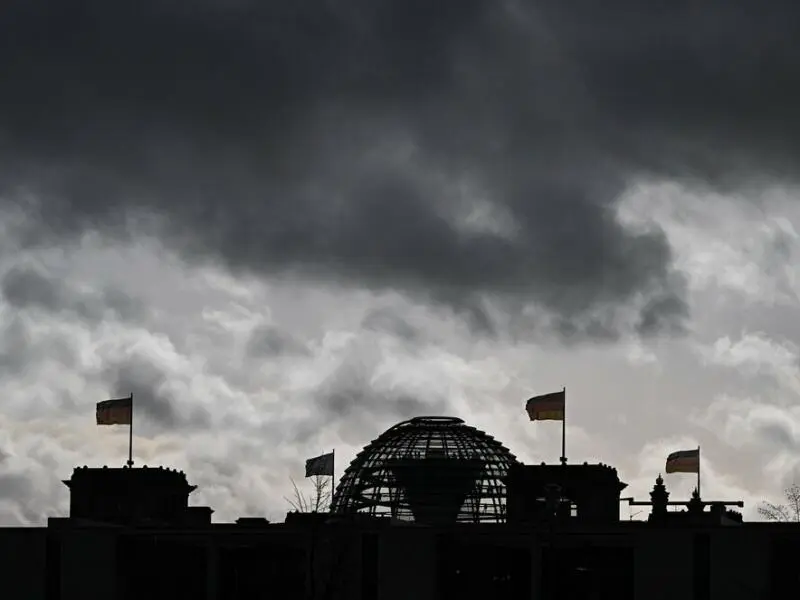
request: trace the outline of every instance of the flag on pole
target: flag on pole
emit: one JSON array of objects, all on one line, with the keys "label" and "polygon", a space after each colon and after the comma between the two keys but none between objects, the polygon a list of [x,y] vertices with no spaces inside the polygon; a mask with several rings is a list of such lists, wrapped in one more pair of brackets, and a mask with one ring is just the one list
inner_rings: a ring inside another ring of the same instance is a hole
[{"label": "flag on pole", "polygon": [[531,421],[540,420],[552,420],[563,421],[565,417],[565,389],[561,391],[537,396],[529,399],[526,404],[526,410]]},{"label": "flag on pole", "polygon": [[114,399],[98,402],[96,406],[96,421],[97,425],[131,425],[132,421],[132,397]]},{"label": "flag on pole", "polygon": [[334,476],[334,453],[329,453],[306,460],[305,467],[305,477],[320,476]]},{"label": "flag on pole", "polygon": [[697,449],[677,451],[672,453],[667,457],[665,469],[666,473],[699,473],[700,463],[700,452],[698,447]]}]

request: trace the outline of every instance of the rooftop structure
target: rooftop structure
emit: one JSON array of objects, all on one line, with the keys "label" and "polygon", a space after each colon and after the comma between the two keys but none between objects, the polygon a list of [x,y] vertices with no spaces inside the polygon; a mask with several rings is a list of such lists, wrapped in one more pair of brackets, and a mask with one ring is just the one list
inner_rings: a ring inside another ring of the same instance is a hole
[{"label": "rooftop structure", "polygon": [[616,469],[607,465],[582,463],[584,464],[538,465],[515,465],[511,470],[507,479],[509,490],[508,518],[510,522],[519,523],[542,521],[555,517],[559,519],[577,519],[583,522],[602,523],[613,523],[619,521],[620,492],[628,486],[620,481]]},{"label": "rooftop structure", "polygon": [[506,513],[506,493],[505,478],[517,459],[509,450],[491,436],[452,417],[417,417],[393,426],[370,443],[356,456],[341,478],[332,502],[332,512],[342,514],[364,513],[374,516],[385,516],[427,524],[504,522]]},{"label": "rooftop structure", "polygon": [[70,519],[119,524],[153,523],[168,524],[209,523],[212,511],[207,507],[188,507],[189,494],[197,488],[189,484],[183,471],[161,468],[145,468],[124,467],[120,468],[101,468],[79,467],[74,469],[71,479],[62,482],[70,489]]}]

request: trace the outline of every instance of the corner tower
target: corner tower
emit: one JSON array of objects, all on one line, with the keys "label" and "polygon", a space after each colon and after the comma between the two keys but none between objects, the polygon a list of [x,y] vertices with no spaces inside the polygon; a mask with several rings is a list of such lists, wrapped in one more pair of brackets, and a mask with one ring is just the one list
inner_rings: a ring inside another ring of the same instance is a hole
[{"label": "corner tower", "polygon": [[130,467],[116,468],[90,468],[86,466],[75,468],[71,478],[62,482],[70,489],[70,518],[89,521],[128,525],[148,523],[171,524],[197,524],[210,521],[211,509],[206,507],[188,507],[189,494],[197,488],[189,484],[184,472],[162,468],[134,468]]}]

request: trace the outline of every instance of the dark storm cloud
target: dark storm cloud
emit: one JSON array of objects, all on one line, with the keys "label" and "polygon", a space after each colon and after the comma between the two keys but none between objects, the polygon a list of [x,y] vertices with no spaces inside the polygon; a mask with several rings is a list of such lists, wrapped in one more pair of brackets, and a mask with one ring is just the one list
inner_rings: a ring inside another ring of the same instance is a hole
[{"label": "dark storm cloud", "polygon": [[201,407],[191,405],[192,398],[175,398],[166,387],[169,379],[166,373],[146,357],[131,356],[127,360],[105,367],[104,379],[110,383],[110,392],[115,397],[122,397],[133,393],[136,413],[145,417],[151,424],[160,429],[170,431],[186,428],[206,428],[210,426],[210,415]]},{"label": "dark storm cloud", "polygon": [[343,361],[313,391],[316,412],[293,429],[294,441],[304,443],[319,434],[323,427],[335,426],[341,439],[347,443],[363,445],[366,432],[379,432],[395,422],[419,415],[448,415],[453,411],[445,398],[431,390],[414,392],[402,385],[386,385],[376,380],[376,373],[381,363],[380,351],[369,344],[357,344],[347,350]]},{"label": "dark storm cloud", "polygon": [[23,320],[18,317],[3,322],[0,332],[0,376],[13,376],[24,372],[35,353],[29,328]]},{"label": "dark storm cloud", "polygon": [[344,420],[354,417],[362,417],[367,413],[374,417],[384,415],[406,418],[420,414],[438,414],[447,410],[447,403],[438,398],[414,398],[403,389],[385,390],[375,385],[373,380],[374,368],[368,359],[349,358],[322,383],[317,391],[319,399],[318,405],[331,417]]},{"label": "dark storm cloud", "polygon": [[[640,176],[675,177],[710,185],[740,185],[768,177],[792,176],[798,148],[798,46],[793,41],[800,5],[778,1],[756,11],[732,2],[683,3],[511,2],[484,0],[313,2],[135,2],[27,0],[3,4],[0,15],[0,182],[8,202],[19,202],[19,189],[36,192],[39,235],[68,236],[88,228],[122,229],[136,212],[160,215],[162,237],[190,257],[223,259],[230,267],[263,272],[290,271],[403,290],[451,304],[483,296],[525,299],[547,308],[563,323],[589,320],[595,311],[639,297],[646,306],[638,328],[642,335],[677,328],[686,316],[683,279],[672,272],[671,253],[663,233],[628,232],[615,220],[614,203],[630,181]],[[472,208],[477,197],[502,211],[514,227],[508,234],[458,228],[454,223]],[[614,319],[603,329],[614,335]]]},{"label": "dark storm cloud", "polygon": [[763,439],[781,448],[795,451],[798,446],[798,441],[790,423],[776,419],[770,422],[762,423],[757,427],[757,435]]},{"label": "dark storm cloud", "polygon": [[247,344],[247,352],[250,357],[257,358],[272,358],[282,356],[309,356],[309,348],[305,343],[288,333],[273,325],[265,325],[255,329],[251,334]]},{"label": "dark storm cloud", "polygon": [[0,473],[0,499],[15,499],[21,497],[30,496],[34,492],[33,483],[26,475],[15,473]]},{"label": "dark storm cloud", "polygon": [[[0,379],[5,378],[18,380],[41,368],[44,362],[51,361],[75,369],[78,365],[78,351],[73,340],[69,339],[62,335],[34,336],[28,321],[20,316],[16,315],[3,321],[0,325]],[[28,403],[30,410],[35,412],[35,407]]]},{"label": "dark storm cloud", "polygon": [[416,342],[420,340],[421,336],[421,332],[396,311],[386,307],[381,307],[369,311],[363,319],[361,323],[362,328],[388,334],[407,342]]},{"label": "dark storm cloud", "polygon": [[2,465],[0,465],[0,501],[10,502],[14,507],[18,509],[18,515],[24,519],[25,524],[30,524],[41,523],[48,515],[43,515],[34,507],[35,501],[29,502],[20,501],[20,499],[30,499],[34,498],[41,493],[41,490],[37,490],[34,482],[29,473],[9,472],[2,472]]},{"label": "dark storm cloud", "polygon": [[37,269],[28,267],[14,267],[5,273],[0,282],[0,291],[7,302],[12,306],[18,309],[36,308],[52,313],[63,313],[68,312],[90,321],[101,321],[107,316],[129,320],[141,318],[145,312],[144,307],[137,301],[121,291],[109,288],[96,292],[85,292],[75,288],[67,283]]},{"label": "dark storm cloud", "polygon": [[672,294],[665,292],[661,294],[654,294],[641,310],[640,318],[636,324],[636,329],[638,333],[645,336],[660,331],[670,331],[679,332],[683,331],[683,321],[674,318],[688,316],[688,311],[686,305]]}]

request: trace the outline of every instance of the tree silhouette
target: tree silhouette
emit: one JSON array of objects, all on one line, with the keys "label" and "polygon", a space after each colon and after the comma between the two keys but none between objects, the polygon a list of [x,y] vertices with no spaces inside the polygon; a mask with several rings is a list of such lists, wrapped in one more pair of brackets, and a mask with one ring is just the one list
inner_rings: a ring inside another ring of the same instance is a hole
[{"label": "tree silhouette", "polygon": [[[345,570],[341,565],[347,550],[340,543],[334,543],[334,548],[330,549],[331,539],[320,539],[319,524],[314,519],[311,529],[311,542],[308,560],[309,577],[307,583],[306,597],[310,600],[329,600],[336,589],[336,576],[341,577]],[[294,479],[290,478],[293,489],[293,497],[284,497],[294,511],[301,513],[318,513],[326,510],[330,507],[333,495],[333,478],[329,476],[313,476],[312,481],[312,494],[306,494],[301,491]],[[324,556],[329,553],[332,564],[320,564],[317,557],[321,550]]]},{"label": "tree silhouette", "polygon": [[293,497],[283,497],[296,512],[304,513],[319,512],[327,510],[331,503],[332,497],[332,478],[327,476],[315,476],[311,478],[312,480],[312,490],[311,494],[306,494],[301,491],[293,479],[291,481],[293,488]]},{"label": "tree silhouette", "polygon": [[758,509],[758,513],[767,520],[781,522],[800,522],[800,486],[793,484],[785,490],[786,504],[775,504],[764,502]]}]

